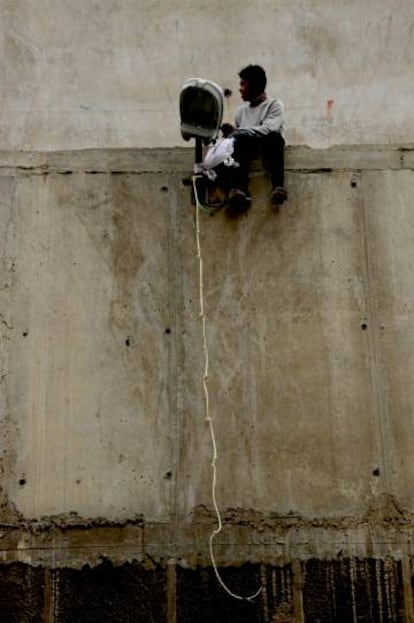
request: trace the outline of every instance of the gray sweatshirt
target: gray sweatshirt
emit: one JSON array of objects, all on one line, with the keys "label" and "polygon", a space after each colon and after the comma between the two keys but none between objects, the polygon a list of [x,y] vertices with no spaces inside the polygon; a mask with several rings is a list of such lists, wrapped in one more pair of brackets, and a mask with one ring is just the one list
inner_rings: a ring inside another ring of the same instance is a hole
[{"label": "gray sweatshirt", "polygon": [[237,111],[235,117],[235,124],[237,128],[248,130],[249,134],[262,136],[273,132],[279,132],[284,139],[285,137],[284,106],[282,101],[278,99],[267,99],[258,105],[253,107],[248,103],[241,106]]}]

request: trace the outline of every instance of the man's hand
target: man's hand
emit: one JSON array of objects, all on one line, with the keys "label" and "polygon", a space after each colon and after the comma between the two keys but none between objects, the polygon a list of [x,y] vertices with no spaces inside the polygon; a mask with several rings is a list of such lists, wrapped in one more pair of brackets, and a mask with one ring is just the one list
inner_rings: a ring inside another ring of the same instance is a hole
[{"label": "man's hand", "polygon": [[229,137],[232,132],[234,132],[236,128],[231,124],[229,123],[224,123],[223,125],[222,123],[221,129],[222,133],[225,138]]}]

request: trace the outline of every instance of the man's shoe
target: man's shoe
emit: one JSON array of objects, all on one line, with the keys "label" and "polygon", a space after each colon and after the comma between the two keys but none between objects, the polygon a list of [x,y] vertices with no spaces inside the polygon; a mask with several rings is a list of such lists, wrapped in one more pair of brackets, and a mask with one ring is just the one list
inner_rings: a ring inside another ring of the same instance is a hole
[{"label": "man's shoe", "polygon": [[274,205],[281,205],[286,201],[288,196],[287,193],[286,189],[283,187],[279,186],[274,188],[273,189],[271,195],[271,200]]},{"label": "man's shoe", "polygon": [[214,207],[218,208],[224,206],[225,202],[225,192],[219,187],[213,183],[207,187],[206,205],[210,207]]},{"label": "man's shoe", "polygon": [[229,191],[228,198],[229,204],[234,207],[246,208],[250,205],[251,201],[251,197],[246,193],[240,189],[233,189]]}]

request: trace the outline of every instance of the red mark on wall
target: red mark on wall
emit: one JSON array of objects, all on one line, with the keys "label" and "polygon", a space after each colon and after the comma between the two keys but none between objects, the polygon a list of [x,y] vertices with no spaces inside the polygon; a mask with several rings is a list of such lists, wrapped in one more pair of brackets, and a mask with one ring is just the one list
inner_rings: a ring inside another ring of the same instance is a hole
[{"label": "red mark on wall", "polygon": [[328,113],[332,112],[333,104],[334,104],[334,100],[330,98],[330,99],[327,100],[327,111]]}]

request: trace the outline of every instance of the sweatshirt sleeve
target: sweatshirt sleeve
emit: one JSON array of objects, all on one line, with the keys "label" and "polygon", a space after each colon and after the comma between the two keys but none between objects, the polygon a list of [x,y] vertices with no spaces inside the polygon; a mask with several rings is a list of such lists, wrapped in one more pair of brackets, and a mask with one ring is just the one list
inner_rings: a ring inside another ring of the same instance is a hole
[{"label": "sweatshirt sleeve", "polygon": [[239,108],[236,112],[234,119],[234,126],[237,128],[241,128],[243,114],[241,108]]},{"label": "sweatshirt sleeve", "polygon": [[266,135],[272,132],[279,132],[284,121],[284,106],[281,100],[276,99],[271,101],[265,116],[260,123],[252,125],[243,125],[243,120],[239,118],[239,126],[236,119],[236,125],[254,135]]}]

